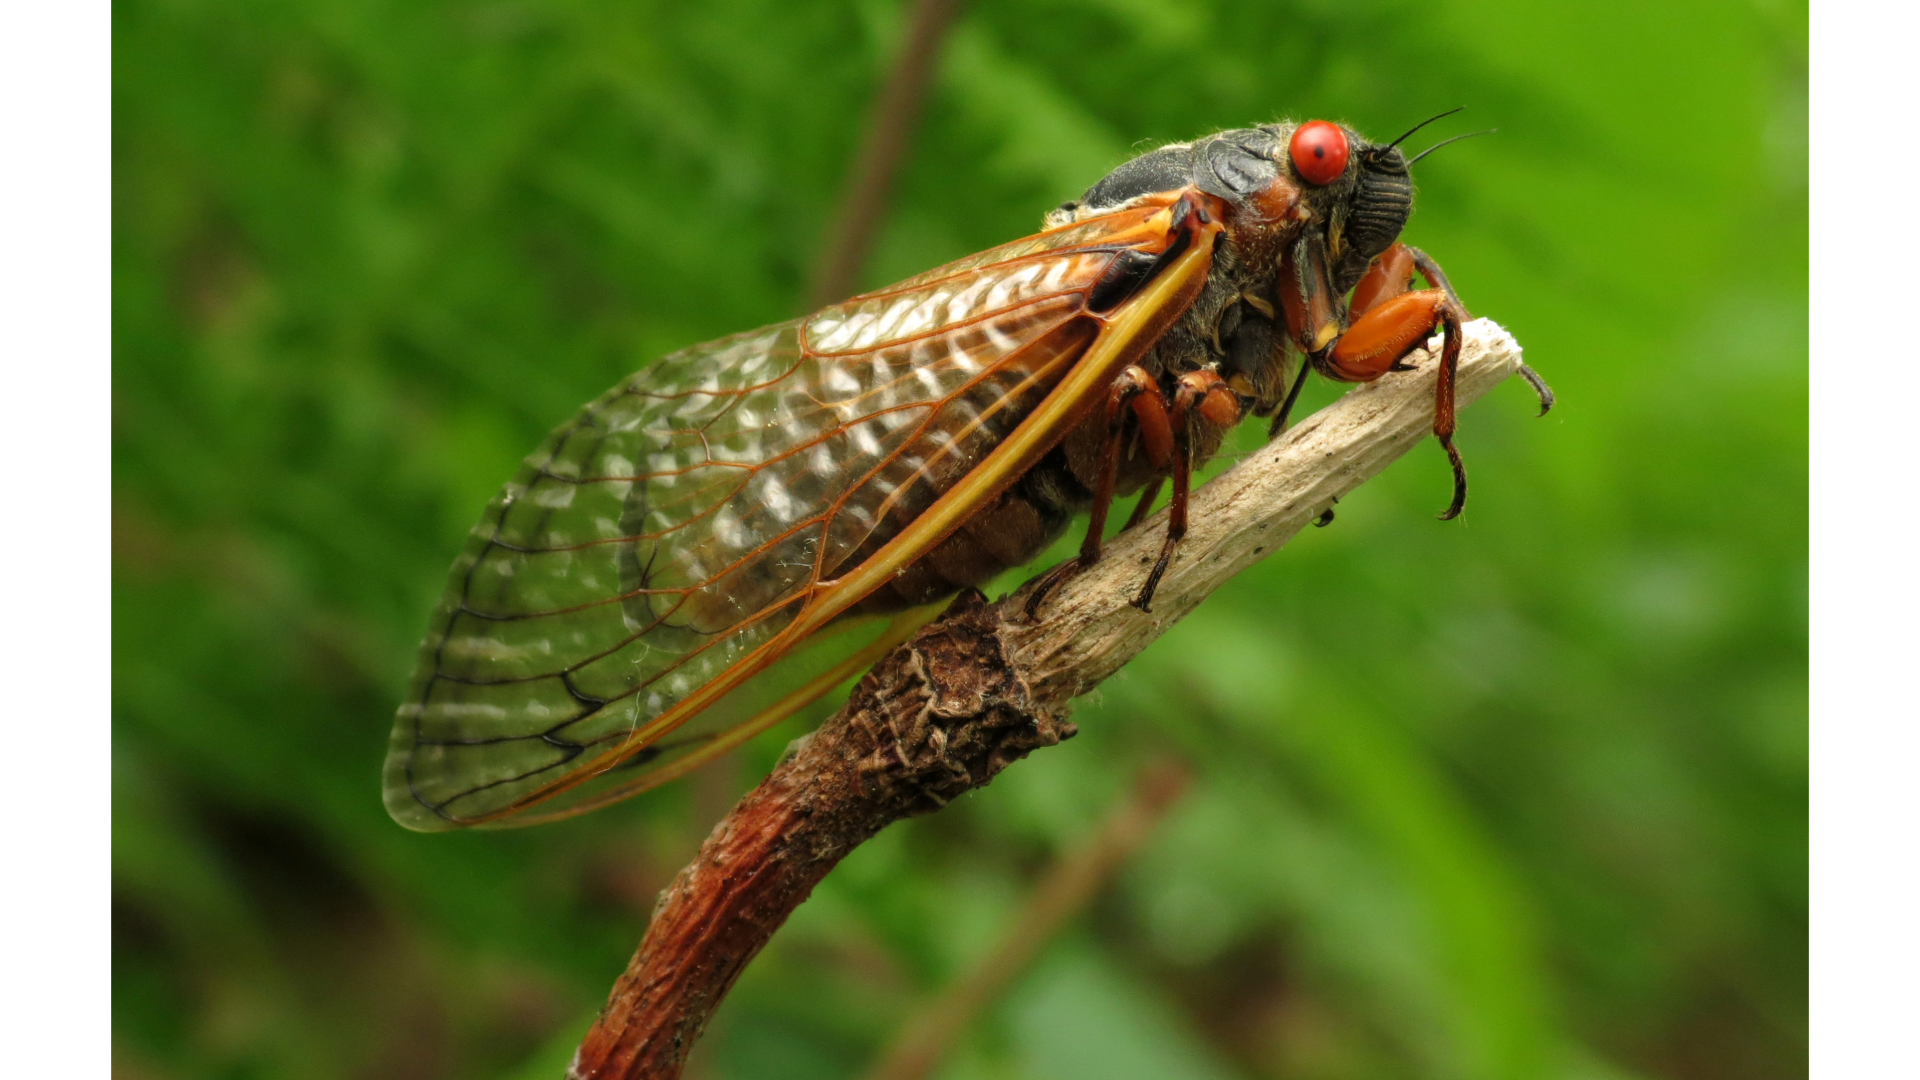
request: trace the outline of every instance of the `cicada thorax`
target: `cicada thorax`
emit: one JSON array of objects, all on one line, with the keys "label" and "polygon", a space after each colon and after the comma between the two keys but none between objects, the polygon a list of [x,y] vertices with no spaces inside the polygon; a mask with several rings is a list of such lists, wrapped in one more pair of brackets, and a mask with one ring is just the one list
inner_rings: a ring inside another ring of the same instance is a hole
[{"label": "cicada thorax", "polygon": [[[1049,214],[1050,225],[1078,221],[1180,189],[1201,190],[1218,198],[1225,226],[1203,290],[1140,362],[1170,396],[1179,377],[1192,372],[1217,372],[1237,394],[1241,408],[1223,423],[1202,414],[1189,417],[1187,435],[1195,467],[1211,459],[1242,414],[1271,415],[1285,398],[1297,366],[1282,318],[1279,283],[1285,253],[1313,220],[1301,214],[1301,190],[1282,165],[1289,124],[1222,132],[1194,142],[1163,147],[1127,162],[1075,200]],[[1103,454],[1102,432],[1084,427],[1069,435],[1060,453],[1042,465],[1051,472],[1048,488],[1079,493],[1076,509],[1084,509]],[[1139,452],[1138,437],[1129,435],[1115,484],[1115,495],[1128,496],[1166,474]]]}]

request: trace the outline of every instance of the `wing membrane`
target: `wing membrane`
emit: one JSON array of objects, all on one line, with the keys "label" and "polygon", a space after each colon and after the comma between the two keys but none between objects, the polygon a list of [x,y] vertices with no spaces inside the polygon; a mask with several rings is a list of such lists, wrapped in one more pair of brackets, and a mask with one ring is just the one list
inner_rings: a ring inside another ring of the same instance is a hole
[{"label": "wing membrane", "polygon": [[592,778],[498,823],[518,827],[575,816],[672,780],[751,739],[869,667],[946,607],[943,602],[889,616],[871,616],[837,621],[780,656],[775,663],[669,733]]},{"label": "wing membrane", "polygon": [[1016,241],[810,316],[681,351],[627,379],[557,430],[491,504],[453,568],[397,720],[386,773],[387,807],[400,823],[425,830],[491,822],[566,790],[557,806],[584,808],[666,779],[776,719],[843,665],[899,632],[899,620],[831,620],[880,583],[870,559],[848,566],[852,554],[879,544],[903,565],[940,536],[899,544],[902,534],[929,531],[922,519],[1010,441],[1057,438],[1021,428],[1105,331],[1086,311],[1085,296],[1121,249],[1167,245],[1165,210],[1147,206]]}]

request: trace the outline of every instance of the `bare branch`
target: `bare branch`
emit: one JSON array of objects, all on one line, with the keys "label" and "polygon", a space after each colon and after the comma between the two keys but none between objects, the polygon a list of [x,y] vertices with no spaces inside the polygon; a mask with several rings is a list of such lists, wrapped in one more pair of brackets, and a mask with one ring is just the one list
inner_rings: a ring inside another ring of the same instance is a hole
[{"label": "bare branch", "polygon": [[1071,724],[1034,710],[1000,646],[998,613],[975,591],[961,595],[948,613],[882,660],[857,686],[846,707],[811,736],[724,819],[661,897],[642,944],[577,1053],[568,1076],[598,1080],[677,1078],[696,1039],[745,965],[826,873],[852,849],[895,820],[939,809],[954,797],[988,783],[1000,770],[1038,746],[1052,745],[1075,733]]},{"label": "bare branch", "polygon": [[[834,864],[892,821],[938,809],[1032,750],[1072,736],[1067,703],[1107,678],[1237,572],[1273,552],[1329,506],[1429,435],[1437,364],[1423,352],[1406,358],[1417,369],[1356,388],[1195,493],[1188,533],[1147,615],[1128,604],[1164,539],[1164,513],[1115,539],[1098,565],[1060,585],[1032,622],[1024,618],[1024,590],[991,606],[976,591],[961,595],[946,614],[889,655],[860,681],[848,703],[729,813],[661,898],[642,944],[581,1047],[568,1076],[582,1080],[665,1080],[679,1075],[689,1051],[738,974]],[[1457,394],[1462,407],[1520,369],[1520,348],[1499,325],[1481,319],[1465,326]]]}]

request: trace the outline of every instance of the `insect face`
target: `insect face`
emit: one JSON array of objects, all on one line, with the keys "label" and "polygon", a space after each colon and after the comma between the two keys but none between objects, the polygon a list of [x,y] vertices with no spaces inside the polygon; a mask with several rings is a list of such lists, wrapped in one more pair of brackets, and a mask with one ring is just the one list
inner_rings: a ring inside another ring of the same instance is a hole
[{"label": "insect face", "polygon": [[1342,293],[1358,281],[1373,260],[1396,242],[1412,211],[1412,184],[1406,159],[1397,146],[1363,145],[1356,156],[1359,166],[1351,194],[1337,213],[1328,246],[1335,261],[1333,289]]}]

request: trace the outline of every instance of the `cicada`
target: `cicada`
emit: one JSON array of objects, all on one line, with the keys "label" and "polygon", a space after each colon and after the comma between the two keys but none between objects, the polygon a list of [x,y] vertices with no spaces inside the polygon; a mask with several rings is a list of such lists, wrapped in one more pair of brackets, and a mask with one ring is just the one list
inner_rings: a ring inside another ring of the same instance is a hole
[{"label": "cicada", "polygon": [[1453,464],[1452,518],[1466,500],[1466,473],[1453,443],[1455,370],[1466,309],[1432,258],[1398,241],[1412,208],[1411,168],[1398,143],[1373,144],[1349,127],[1321,120],[1235,129],[1139,155],[1046,216],[1042,231],[797,319],[682,350],[630,376],[557,429],[491,503],[453,566],[394,728],[384,779],[387,809],[410,829],[529,824],[576,814],[671,780],[767,729],[860,671],[930,618],[947,597],[1035,559],[1083,512],[1091,518],[1081,552],[1048,580],[1096,561],[1113,500],[1139,494],[1137,519],[1170,479],[1171,505],[1164,547],[1133,600],[1145,610],[1185,531],[1189,477],[1249,413],[1281,430],[1310,369],[1348,383],[1378,379],[1437,332],[1443,335],[1432,430]]}]

